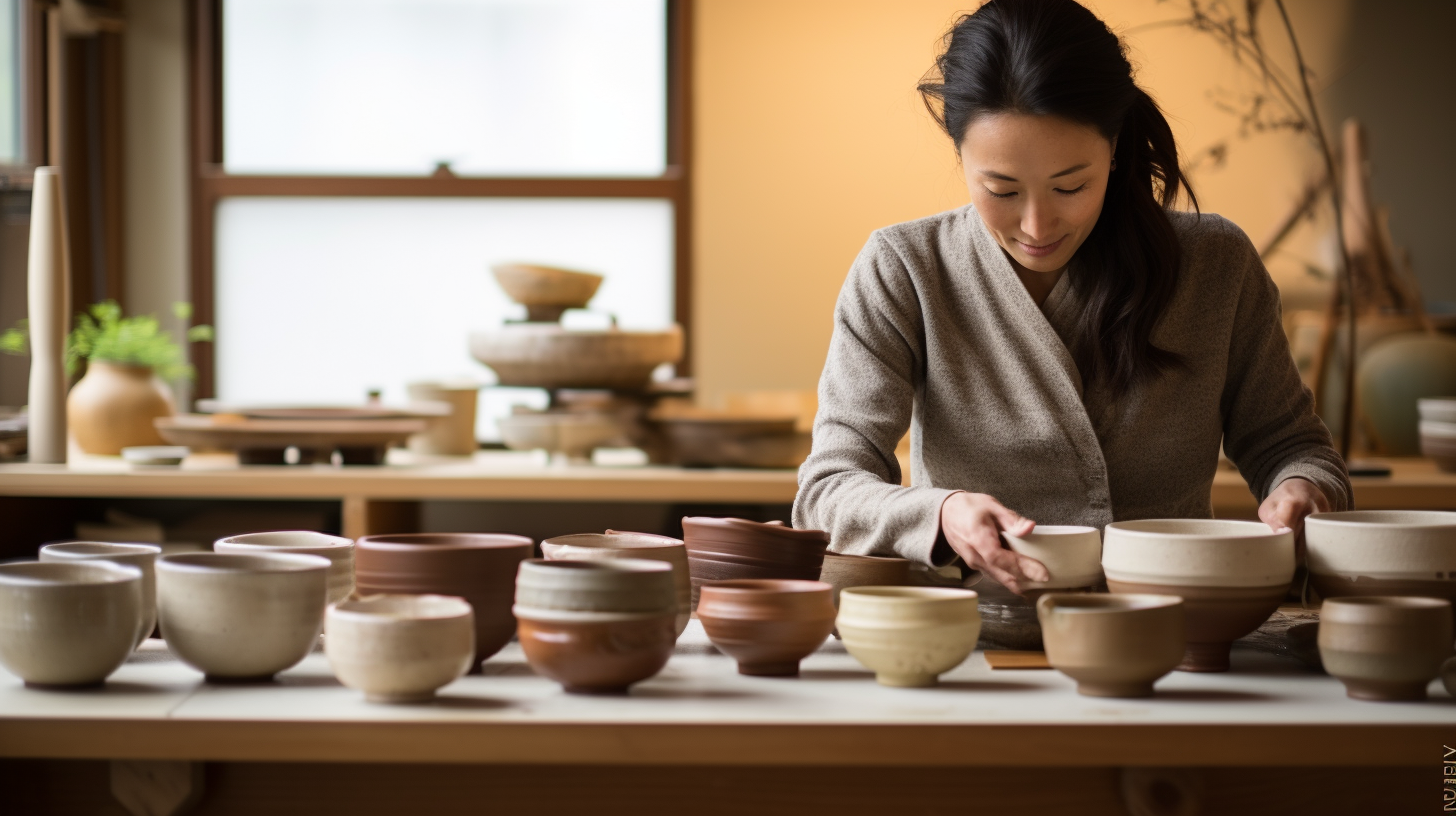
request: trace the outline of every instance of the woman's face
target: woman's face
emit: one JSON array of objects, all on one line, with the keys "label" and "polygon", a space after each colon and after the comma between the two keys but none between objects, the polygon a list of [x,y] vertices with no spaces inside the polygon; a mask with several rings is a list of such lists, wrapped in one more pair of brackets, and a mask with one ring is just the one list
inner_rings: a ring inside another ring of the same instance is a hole
[{"label": "woman's face", "polygon": [[1057,117],[1003,112],[977,118],[969,125],[961,147],[962,164],[973,204],[999,245],[1019,264],[1032,272],[1051,273],[1063,269],[1097,223],[1105,195],[1115,145],[1092,127]]}]

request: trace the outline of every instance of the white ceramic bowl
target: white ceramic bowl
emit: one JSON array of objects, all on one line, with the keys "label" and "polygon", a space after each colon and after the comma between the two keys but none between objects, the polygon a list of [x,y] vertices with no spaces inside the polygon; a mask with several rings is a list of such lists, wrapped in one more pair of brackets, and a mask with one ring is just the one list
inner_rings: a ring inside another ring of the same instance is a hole
[{"label": "white ceramic bowl", "polygon": [[1291,583],[1296,565],[1293,533],[1289,532],[1275,533],[1263,522],[1202,519],[1173,519],[1118,522],[1107,525],[1104,536],[1102,566],[1108,580],[1165,586],[1242,587],[1266,587]]},{"label": "white ceramic bowl", "polygon": [[964,661],[974,650],[981,627],[977,592],[961,589],[925,587],[852,587],[842,590],[836,625],[847,651],[861,663],[876,673],[877,682],[887,686],[914,687],[934,685],[939,675],[954,668]]},{"label": "white ceramic bowl", "polygon": [[0,663],[30,686],[45,688],[97,685],[124,663],[135,647],[142,618],[142,573],[138,567],[102,561],[67,563],[20,562],[0,565]]},{"label": "white ceramic bowl", "polygon": [[1421,420],[1426,420],[1449,423],[1456,423],[1456,397],[1439,397],[1437,398],[1421,398],[1417,400],[1418,413]]},{"label": "white ceramic bowl", "polygon": [[300,662],[315,645],[323,628],[329,560],[315,555],[284,554],[192,553],[162,556],[157,563],[159,619],[163,635],[172,651],[184,662],[216,681],[262,681]]},{"label": "white ceramic bowl", "polygon": [[505,447],[514,450],[546,450],[556,458],[579,463],[589,462],[593,451],[618,439],[624,431],[614,416],[602,413],[549,412],[518,413],[496,419]]},{"label": "white ceramic bowl", "polygon": [[287,553],[322,556],[330,562],[328,578],[328,604],[344,601],[352,594],[355,584],[355,546],[351,539],[310,531],[273,531],[244,534],[220,539],[214,543],[214,551],[245,554]]},{"label": "white ceramic bowl", "polygon": [[1014,536],[1003,532],[1003,537],[1011,550],[1041,562],[1050,572],[1050,580],[1044,582],[1026,581],[1022,586],[1027,590],[1069,589],[1090,587],[1102,580],[1102,550],[1101,537],[1096,527],[1039,525],[1030,533],[1023,536]]},{"label": "white ceramic bowl", "polygon": [[148,638],[155,629],[157,620],[156,597],[155,562],[163,550],[160,546],[149,544],[78,541],[49,544],[40,548],[39,557],[40,562],[68,562],[97,560],[134,566],[142,571],[142,617],[137,638],[137,646]]},{"label": "white ceramic bowl", "polygon": [[671,565],[677,600],[677,634],[681,636],[690,618],[691,584],[686,552],[683,541],[669,537],[638,533],[612,532],[605,534],[579,534],[556,537],[541,542],[542,553],[549,560],[575,560],[638,559],[662,561]]},{"label": "white ceramic bowl", "polygon": [[1305,522],[1308,564],[1313,585],[1326,598],[1348,596],[1393,596],[1446,598],[1456,603],[1456,512],[1436,511],[1345,511],[1310,515]]},{"label": "white ceramic bowl", "polygon": [[367,701],[386,703],[424,702],[432,698],[437,690],[463,675],[470,667],[474,651],[473,610],[467,601],[457,597],[434,595],[378,595],[344,602],[328,608],[325,625],[325,650],[334,672],[343,685],[363,691]]}]

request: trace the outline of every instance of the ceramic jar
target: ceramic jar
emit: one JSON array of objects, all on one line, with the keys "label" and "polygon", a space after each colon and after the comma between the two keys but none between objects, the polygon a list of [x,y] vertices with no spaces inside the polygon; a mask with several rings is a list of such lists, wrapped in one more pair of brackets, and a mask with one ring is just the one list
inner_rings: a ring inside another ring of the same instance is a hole
[{"label": "ceramic jar", "polygon": [[1417,701],[1426,699],[1427,685],[1439,675],[1442,664],[1452,655],[1453,631],[1450,602],[1444,599],[1414,597],[1364,596],[1326,599],[1322,605],[1318,636],[1319,653],[1326,671],[1344,684],[1349,698],[1379,701]]},{"label": "ceramic jar", "polygon": [[1046,582],[1022,581],[1023,595],[1032,600],[1047,591],[1062,591],[1074,589],[1090,589],[1103,579],[1101,563],[1102,549],[1100,534],[1096,528],[1080,526],[1037,525],[1032,532],[1022,536],[1001,534],[1008,547],[1018,554],[1032,558],[1043,564],[1051,575]]},{"label": "ceramic jar", "polygon": [[690,580],[685,546],[681,540],[649,534],[610,531],[605,534],[582,534],[563,536],[541,541],[542,554],[549,560],[594,560],[624,558],[658,560],[672,565],[677,610],[676,630],[679,637],[684,631],[690,618]]},{"label": "ceramic jar", "polygon": [[615,558],[585,561],[533,559],[521,562],[514,610],[522,649],[533,670],[560,683],[567,692],[585,694],[623,694],[633,684],[654,676],[668,663],[676,638],[677,593],[672,564],[654,560]]},{"label": "ceramic jar", "polygon": [[980,633],[981,623],[977,592],[956,588],[860,586],[847,588],[841,592],[837,625],[847,651],[875,674],[881,685],[900,687],[920,687],[935,685],[939,675],[960,665],[974,650]]},{"label": "ceramic jar", "polygon": [[219,539],[214,545],[214,551],[248,554],[287,553],[322,556],[330,562],[327,584],[327,599],[330,604],[341,602],[352,594],[355,582],[354,543],[351,539],[310,531],[275,531],[246,534]]},{"label": "ceramic jar", "polygon": [[82,377],[70,390],[66,404],[68,427],[78,446],[86,453],[116,456],[124,447],[164,445],[164,441],[154,425],[155,418],[173,416],[175,408],[169,389],[155,374],[151,367],[90,360]]},{"label": "ceramic jar", "polygon": [[1038,598],[1037,607],[1048,661],[1054,668],[1077,681],[1077,692],[1085,696],[1131,698],[1152,696],[1155,681],[1173,670],[1183,659],[1186,639],[1184,599],[1173,595],[1049,593]]},{"label": "ceramic jar", "polygon": [[184,662],[205,674],[212,682],[261,682],[301,661],[316,644],[323,627],[329,561],[319,556],[276,553],[263,555],[224,553],[188,553],[162,556],[157,562],[158,606],[161,631],[171,650]]},{"label": "ceramic jar", "polygon": [[828,532],[812,530],[797,530],[776,522],[763,523],[731,518],[685,517],[682,521],[692,583],[692,605],[695,610],[702,582],[741,579],[779,579],[815,581],[819,578],[829,540]]},{"label": "ceramic jar", "polygon": [[1456,512],[1434,511],[1349,511],[1311,514],[1305,521],[1307,560],[1312,586],[1325,598],[1369,595],[1434,597],[1456,602]]},{"label": "ceramic jar", "polygon": [[137,646],[150,637],[157,625],[155,563],[162,550],[160,546],[149,544],[76,541],[50,544],[40,547],[39,558],[40,562],[69,562],[98,560],[134,566],[142,572],[142,615],[137,640]]},{"label": "ceramic jar", "polygon": [[1262,522],[1199,519],[1114,522],[1106,527],[1102,563],[1112,593],[1174,595],[1184,598],[1188,644],[1179,670],[1204,672],[1227,671],[1231,642],[1252,632],[1267,620],[1287,594],[1296,567],[1293,532],[1274,532]]},{"label": "ceramic jar", "polygon": [[831,585],[819,581],[758,579],[741,579],[709,582],[702,585],[698,614],[704,629],[715,647],[737,660],[739,673],[754,676],[798,676],[800,660],[819,648],[829,636],[835,619]]},{"label": "ceramic jar", "polygon": [[343,685],[364,692],[366,701],[381,703],[414,703],[432,700],[437,690],[465,674],[471,665],[475,646],[472,608],[464,599],[435,595],[379,595],[341,602],[328,608],[325,620],[325,650],[333,671]]},{"label": "ceramic jar", "polygon": [[464,598],[474,609],[476,648],[472,671],[479,671],[479,663],[501,650],[515,633],[515,620],[511,613],[515,590],[515,577],[520,562],[533,556],[534,544],[530,538],[512,535],[473,533],[422,533],[368,536],[356,540],[356,584],[359,595],[386,594],[438,594]]},{"label": "ceramic jar", "polygon": [[143,618],[142,572],[138,567],[101,561],[62,563],[25,562],[0,564],[0,664],[23,680],[27,686],[39,688],[66,688],[98,685],[124,663],[136,645]]},{"label": "ceramic jar", "polygon": [[473,455],[479,448],[476,431],[479,386],[474,384],[466,385],[452,385],[447,383],[418,382],[407,384],[407,395],[412,402],[434,402],[446,404],[451,408],[448,415],[431,419],[426,431],[410,437],[407,444],[410,450],[420,454],[467,457]]}]

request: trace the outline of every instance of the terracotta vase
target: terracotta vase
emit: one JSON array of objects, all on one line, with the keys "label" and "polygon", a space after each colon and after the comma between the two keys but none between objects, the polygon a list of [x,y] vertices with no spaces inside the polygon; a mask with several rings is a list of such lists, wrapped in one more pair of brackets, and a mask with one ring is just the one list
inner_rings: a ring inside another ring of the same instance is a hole
[{"label": "terracotta vase", "polygon": [[1366,596],[1328,599],[1322,604],[1318,640],[1322,662],[1327,672],[1343,682],[1350,698],[1377,701],[1417,701],[1426,699],[1428,683],[1437,677],[1443,664],[1452,654],[1453,630],[1450,601],[1434,598]]},{"label": "terracotta vase", "polygon": [[0,565],[0,664],[32,687],[49,688],[97,686],[125,662],[134,649],[142,615],[142,575],[138,567],[104,562],[52,563],[19,562]]},{"label": "terracotta vase", "polygon": [[797,530],[776,522],[763,523],[731,518],[685,517],[682,521],[692,583],[692,607],[696,609],[700,587],[706,581],[745,579],[817,580],[821,574],[824,557],[829,541],[828,533],[815,530]]},{"label": "terracotta vase", "polygon": [[685,547],[681,540],[649,534],[609,531],[605,534],[582,534],[563,536],[541,541],[542,554],[549,560],[594,560],[626,558],[656,560],[668,563],[672,566],[676,600],[676,629],[679,636],[685,629],[690,618],[690,581]]},{"label": "terracotta vase", "polygon": [[149,367],[94,360],[88,362],[85,374],[70,391],[66,404],[69,429],[78,446],[88,454],[119,455],[123,447],[163,445],[165,441],[154,426],[155,419],[174,415],[175,407],[169,390]]},{"label": "terracotta vase", "polygon": [[977,592],[958,588],[861,586],[846,588],[842,594],[837,625],[843,637],[846,650],[861,663],[876,673],[876,680],[883,685],[895,687],[922,687],[936,685],[939,675],[960,665],[974,651],[981,628]]},{"label": "terracotta vase", "polygon": [[1347,511],[1315,514],[1306,519],[1307,558],[1312,586],[1325,598],[1364,596],[1400,596],[1444,598],[1456,605],[1456,512],[1436,511]]},{"label": "terracotta vase", "polygon": [[1064,593],[1045,593],[1036,603],[1048,660],[1054,668],[1076,680],[1078,693],[1088,696],[1130,698],[1152,696],[1155,681],[1173,670],[1183,660],[1186,636],[1184,602],[1179,596]]},{"label": "terracotta vase", "polygon": [[835,618],[831,586],[819,581],[743,579],[711,582],[702,586],[698,616],[713,645],[738,661],[738,673],[756,676],[798,676],[800,661],[818,648],[829,637]]},{"label": "terracotta vase", "polygon": [[461,597],[471,604],[475,617],[475,657],[470,671],[478,673],[480,662],[495,654],[509,642],[516,629],[511,609],[514,600],[516,572],[521,562],[533,555],[533,540],[515,535],[463,533],[420,533],[368,536],[355,541],[355,579],[358,594],[434,594]]}]

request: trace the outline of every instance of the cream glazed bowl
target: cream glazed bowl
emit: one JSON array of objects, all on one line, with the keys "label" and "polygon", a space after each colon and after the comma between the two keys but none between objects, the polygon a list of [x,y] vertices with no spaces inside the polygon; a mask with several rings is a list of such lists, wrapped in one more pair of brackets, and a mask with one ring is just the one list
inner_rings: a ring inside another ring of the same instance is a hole
[{"label": "cream glazed bowl", "polygon": [[1294,537],[1291,531],[1276,532],[1261,522],[1202,519],[1176,519],[1114,522],[1105,529],[1102,564],[1111,593],[1177,595],[1184,598],[1188,641],[1184,660],[1178,667],[1181,671],[1228,671],[1231,642],[1257,629],[1273,613],[1288,591],[1296,567]]},{"label": "cream glazed bowl", "polygon": [[876,673],[876,679],[882,685],[898,687],[920,687],[936,685],[939,675],[960,665],[974,650],[982,627],[977,593],[971,590],[934,587],[861,587],[845,588],[841,593],[836,625],[847,651],[862,664]]},{"label": "cream glazed bowl", "polygon": [[323,628],[326,599],[326,578],[330,562],[321,556],[277,553],[262,555],[227,553],[189,553],[163,556],[157,563],[159,620],[168,647],[183,661],[216,682],[264,681],[301,661],[316,644]]},{"label": "cream glazed bowl", "polygon": [[329,606],[325,620],[325,650],[333,671],[343,685],[363,691],[367,701],[381,703],[410,703],[429,701],[438,689],[456,680],[470,668],[474,651],[473,610],[463,598],[437,595],[374,595]]},{"label": "cream glazed bowl", "polygon": [[142,571],[142,617],[137,639],[138,646],[150,636],[157,625],[155,563],[162,551],[162,547],[152,544],[76,541],[49,544],[40,548],[39,561],[47,562],[103,561],[134,566]]},{"label": "cream glazed bowl", "polygon": [[354,543],[351,539],[310,531],[272,531],[246,534],[223,538],[214,543],[214,552],[250,554],[285,553],[315,555],[326,558],[330,563],[327,581],[328,589],[328,604],[344,601],[353,593],[355,585]]},{"label": "cream glazed bowl", "polygon": [[604,534],[578,534],[557,537],[541,541],[542,554],[549,560],[568,560],[587,561],[613,559],[637,559],[662,561],[671,565],[677,605],[676,632],[679,637],[685,629],[690,618],[691,585],[686,549],[682,540],[663,536],[639,533],[609,531]]},{"label": "cream glazed bowl", "polygon": [[21,562],[0,565],[0,663],[23,680],[27,686],[45,688],[96,686],[123,664],[134,649],[143,614],[141,570],[136,566],[97,561],[68,563]]},{"label": "cream glazed bowl", "polygon": [[1101,536],[1096,528],[1083,526],[1037,525],[1032,532],[1022,536],[1002,534],[1009,548],[1018,554],[1032,558],[1042,563],[1050,574],[1050,580],[1043,582],[1027,581],[1023,583],[1028,598],[1034,598],[1045,591],[1090,588],[1103,579]]},{"label": "cream glazed bowl", "polygon": [[1314,588],[1325,598],[1356,596],[1410,596],[1444,598],[1456,604],[1456,511],[1349,511],[1311,514],[1305,521],[1308,567]]}]

